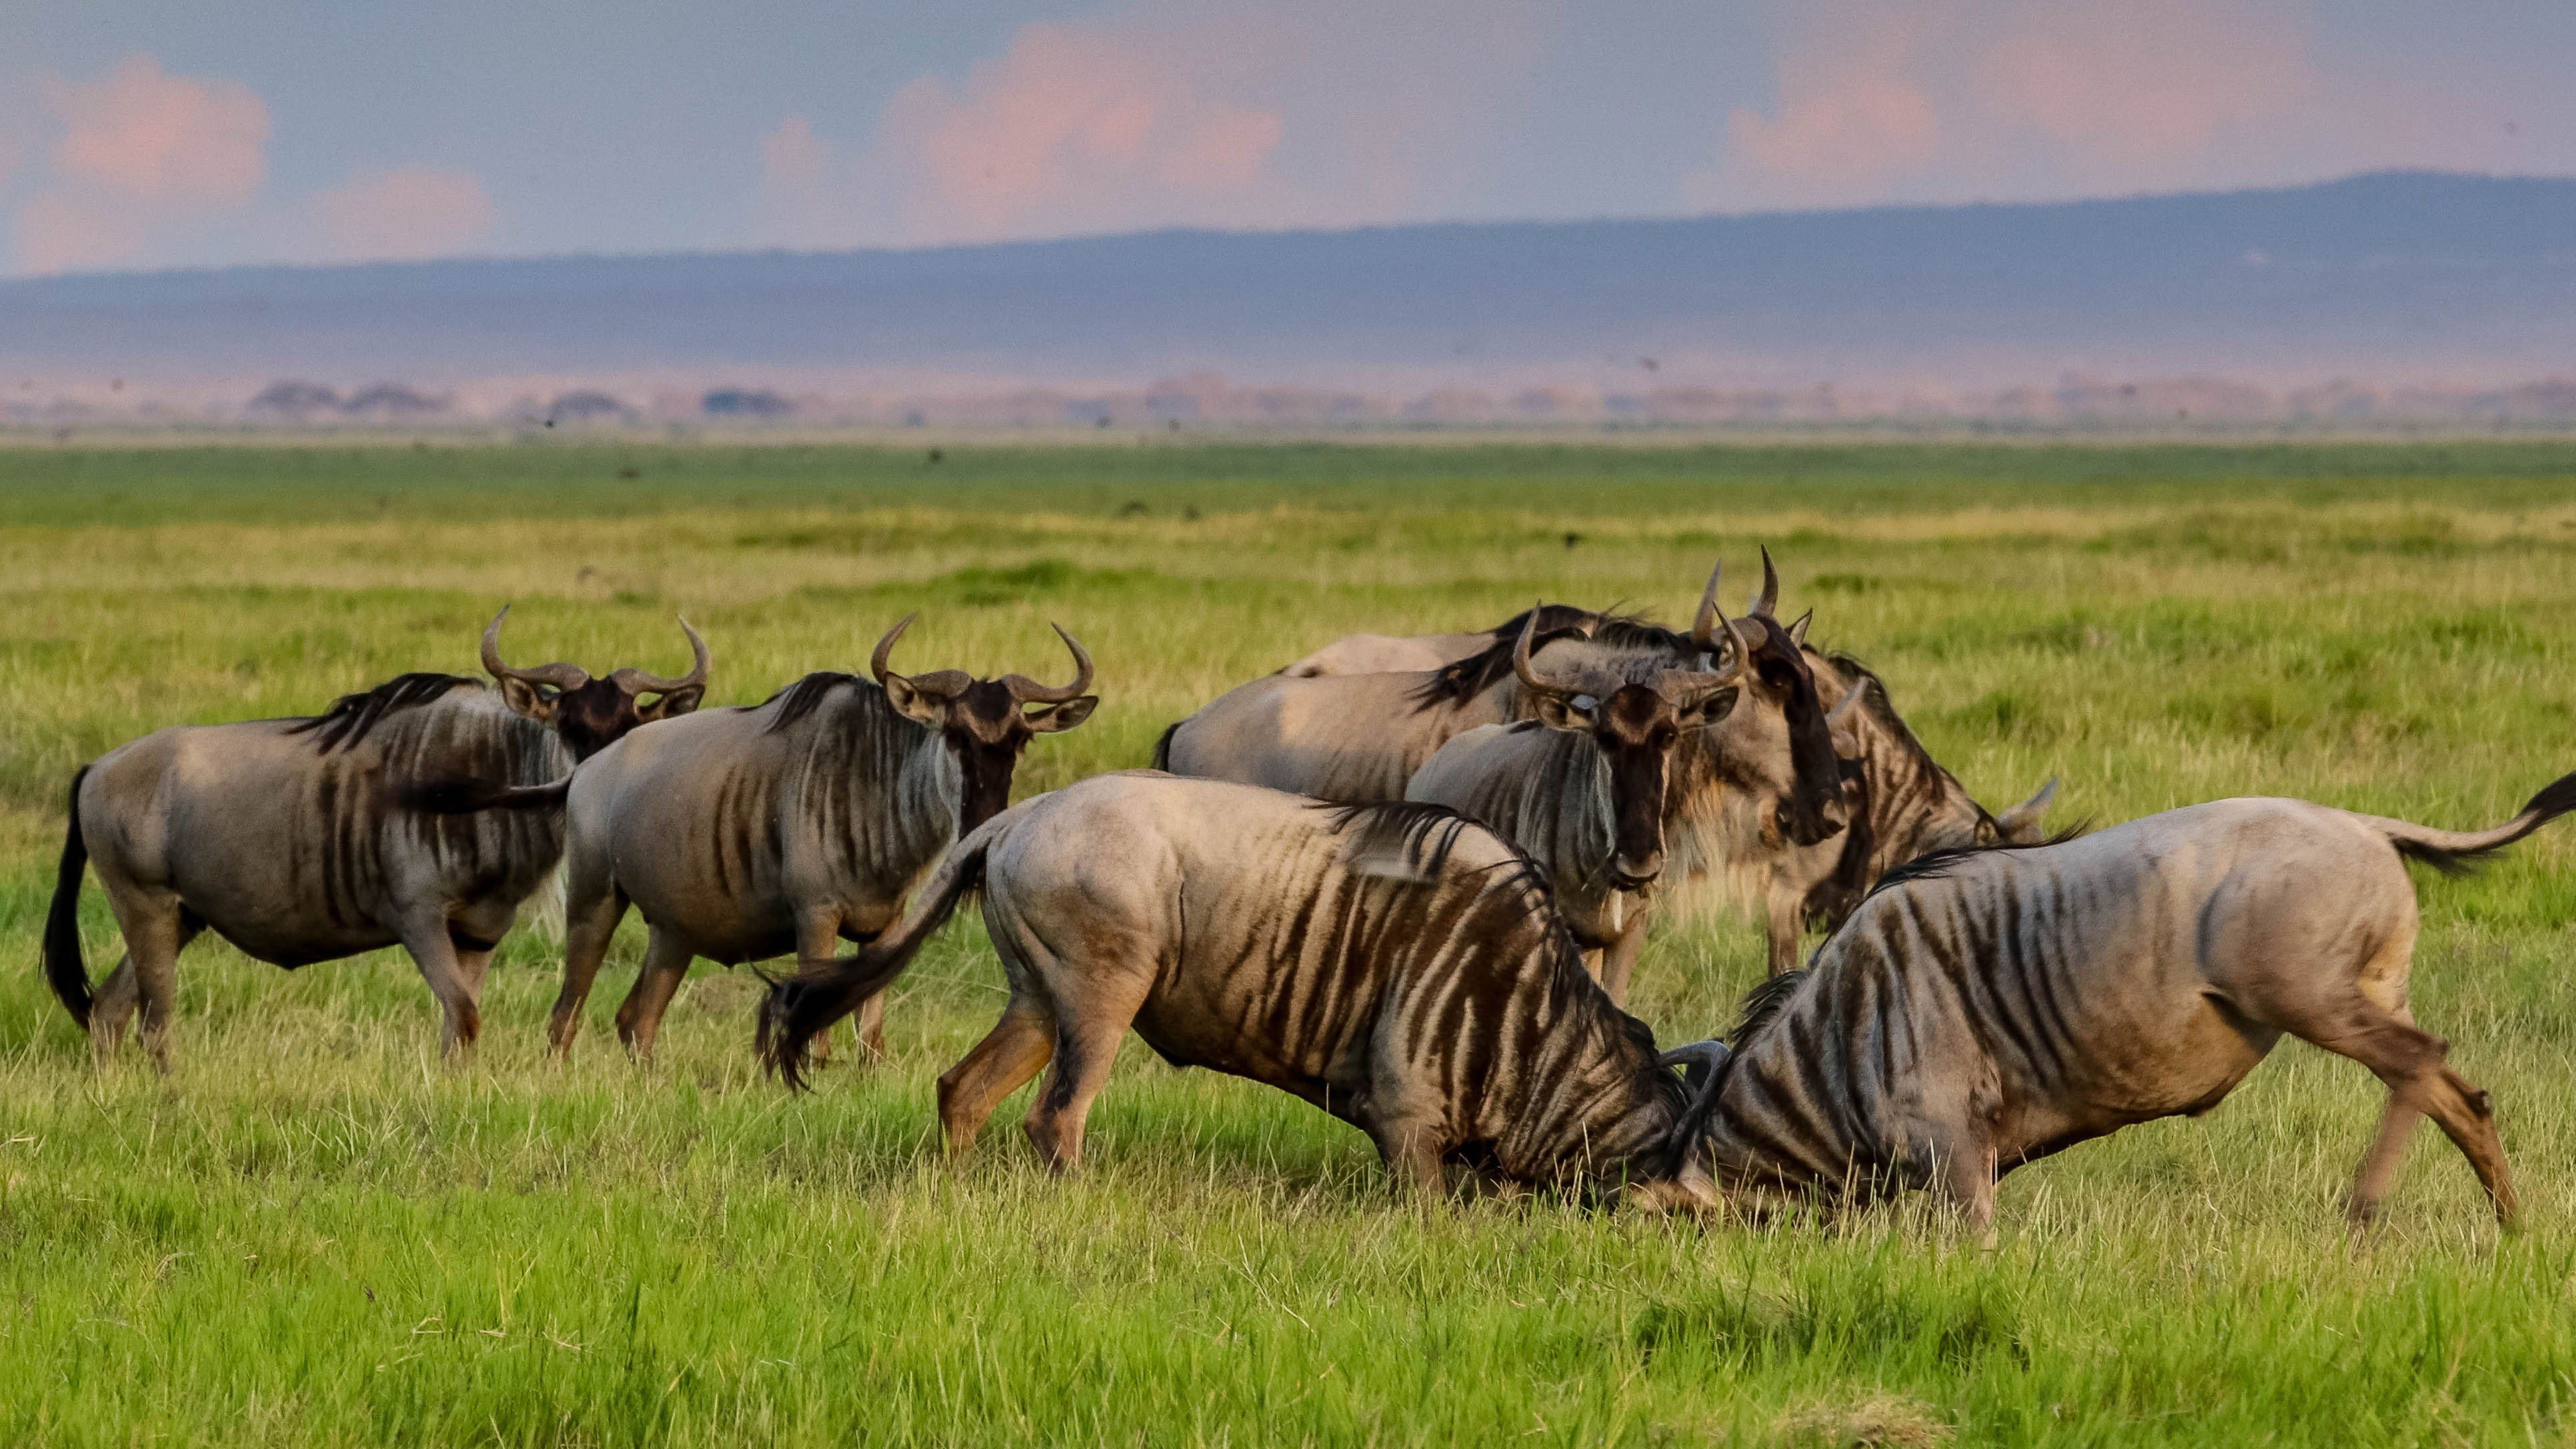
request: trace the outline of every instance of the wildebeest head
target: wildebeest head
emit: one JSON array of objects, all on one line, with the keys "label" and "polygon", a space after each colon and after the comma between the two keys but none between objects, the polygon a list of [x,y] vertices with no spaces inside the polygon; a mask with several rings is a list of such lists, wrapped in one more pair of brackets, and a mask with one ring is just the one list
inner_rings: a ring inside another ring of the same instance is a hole
[{"label": "wildebeest head", "polygon": [[693,651],[693,668],[685,677],[667,678],[624,667],[603,678],[594,678],[573,663],[555,662],[527,669],[506,665],[498,651],[499,637],[509,609],[506,605],[487,627],[481,642],[481,662],[500,684],[506,705],[517,713],[551,726],[579,761],[589,758],[642,724],[693,711],[703,698],[709,676],[710,653],[702,638],[685,620],[679,621]]},{"label": "wildebeest head", "polygon": [[1773,615],[1779,582],[1767,549],[1763,550],[1764,584],[1745,617],[1728,620],[1717,604],[1719,573],[1712,571],[1692,636],[1710,654],[1731,660],[1748,695],[1766,708],[1735,710],[1708,743],[1728,761],[1728,770],[1759,796],[1778,802],[1769,825],[1795,845],[1813,845],[1836,834],[1845,824],[1841,763],[1811,670],[1797,641],[1806,621],[1784,627]]},{"label": "wildebeest head", "polygon": [[961,836],[1006,808],[1016,764],[1032,735],[1069,730],[1089,718],[1099,699],[1086,693],[1094,677],[1093,662],[1078,641],[1059,626],[1053,626],[1076,660],[1077,676],[1068,686],[1046,686],[1016,673],[981,681],[961,670],[942,670],[916,675],[895,674],[887,668],[893,647],[918,615],[909,613],[882,637],[871,656],[871,673],[884,688],[889,702],[904,716],[938,732],[961,769],[959,832]]},{"label": "wildebeest head", "polygon": [[1528,615],[1515,647],[1511,665],[1538,721],[1550,729],[1587,734],[1602,756],[1610,774],[1614,824],[1611,868],[1613,883],[1623,890],[1639,888],[1659,876],[1664,856],[1663,819],[1670,756],[1684,731],[1702,728],[1726,717],[1740,697],[1740,661],[1716,673],[1665,669],[1649,681],[1624,680],[1599,670],[1541,675],[1532,660],[1533,642],[1541,623],[1537,610]]}]

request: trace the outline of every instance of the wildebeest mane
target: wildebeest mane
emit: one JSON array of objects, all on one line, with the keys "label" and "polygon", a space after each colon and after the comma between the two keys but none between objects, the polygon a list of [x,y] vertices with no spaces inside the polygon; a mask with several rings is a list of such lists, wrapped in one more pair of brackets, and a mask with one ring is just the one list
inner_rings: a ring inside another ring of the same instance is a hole
[{"label": "wildebeest mane", "polygon": [[2091,820],[2078,820],[2044,839],[2024,842],[2001,840],[1960,845],[1932,851],[1890,869],[1863,899],[1864,904],[1870,898],[1893,887],[1911,882],[1944,878],[1960,865],[1971,859],[1998,853],[2043,849],[2065,843],[2084,835],[2091,827]]},{"label": "wildebeest mane", "polygon": [[[1685,655],[1692,647],[1689,638],[1635,616],[1590,611],[1567,605],[1542,605],[1538,610],[1538,628],[1532,639],[1533,652],[1556,640],[1585,637],[1613,647],[1666,649]],[[1512,660],[1521,631],[1528,623],[1532,611],[1523,611],[1489,631],[1494,641],[1477,653],[1445,665],[1412,694],[1416,710],[1468,702],[1512,674]]]},{"label": "wildebeest mane", "polygon": [[781,706],[765,732],[774,733],[791,728],[818,709],[832,690],[844,684],[859,684],[865,682],[854,674],[830,671],[819,671],[809,674],[780,690],[754,708],[764,708],[774,703]]},{"label": "wildebeest mane", "polygon": [[1476,821],[1444,805],[1411,801],[1389,801],[1338,805],[1320,802],[1314,807],[1331,813],[1333,832],[1353,836],[1347,854],[1357,858],[1372,858],[1400,863],[1404,874],[1420,879],[1436,879],[1444,869],[1459,836]]},{"label": "wildebeest mane", "polygon": [[469,677],[430,672],[414,672],[401,675],[371,689],[347,694],[336,699],[324,712],[289,725],[287,734],[315,733],[318,752],[327,754],[342,746],[356,746],[387,716],[434,701],[460,686],[481,688],[480,682]]}]

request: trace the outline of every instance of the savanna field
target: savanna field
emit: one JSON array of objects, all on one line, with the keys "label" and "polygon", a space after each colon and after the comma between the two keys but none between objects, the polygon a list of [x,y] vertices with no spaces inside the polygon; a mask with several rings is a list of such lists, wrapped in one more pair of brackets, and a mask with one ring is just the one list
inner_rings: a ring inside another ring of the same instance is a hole
[{"label": "savanna field", "polygon": [[[1064,677],[1059,620],[1096,656],[1098,715],[1029,749],[1017,795],[1144,762],[1171,720],[1343,633],[1477,629],[1543,598],[1683,619],[1718,557],[1740,603],[1768,542],[1817,642],[1861,656],[1935,754],[1995,809],[2062,775],[2055,821],[2107,823],[2228,794],[2285,794],[2462,829],[2496,823],[2576,760],[2576,445],[1211,446],[1160,439],[1053,449],[564,445],[0,450],[0,1302],[0,1443],[19,1444],[2576,1444],[2576,822],[2558,824],[2471,880],[2415,872],[2425,908],[2414,1008],[2494,1101],[2526,1205],[2525,1231],[2502,1236],[2458,1153],[2421,1131],[2377,1233],[2356,1252],[2338,1210],[2385,1093],[2360,1066],[2290,1041],[2211,1117],[2138,1126],[2006,1178],[1998,1249],[1982,1253],[1915,1205],[1824,1220],[1690,1224],[1548,1202],[1405,1203],[1361,1134],[1274,1090],[1165,1065],[1131,1039],[1076,1178],[1049,1181],[1015,1130],[1025,1091],[960,1168],[941,1161],[932,1081],[986,1030],[1004,995],[979,923],[963,918],[894,989],[883,1064],[839,1060],[804,1099],[759,1076],[749,1053],[757,980],[700,964],[640,1069],[608,1025],[643,946],[631,916],[568,1069],[543,1057],[561,942],[526,917],[495,965],[478,1056],[442,1066],[435,1004],[399,950],[282,973],[206,936],[181,959],[176,1074],[161,1079],[135,1048],[101,1071],[36,969],[72,771],[156,726],[296,714],[409,669],[473,672],[480,626],[511,601],[510,658],[683,670],[682,612],[716,651],[709,707],[755,702],[809,669],[861,670],[878,634],[917,607],[898,667]],[[1759,931],[1727,916],[1658,927],[1630,1003],[1668,1043],[1724,1032],[1763,966]],[[114,923],[93,884],[82,914],[93,977],[116,961]]]}]

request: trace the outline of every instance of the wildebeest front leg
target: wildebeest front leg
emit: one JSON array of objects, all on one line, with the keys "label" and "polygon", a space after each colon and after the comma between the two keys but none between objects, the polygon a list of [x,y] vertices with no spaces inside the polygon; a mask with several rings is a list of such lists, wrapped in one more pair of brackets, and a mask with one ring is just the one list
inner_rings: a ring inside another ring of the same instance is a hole
[{"label": "wildebeest front leg", "polygon": [[657,927],[650,931],[645,957],[636,980],[615,1018],[620,1038],[636,1059],[650,1061],[660,1022],[685,977],[695,953],[676,933]]},{"label": "wildebeest front leg", "polygon": [[[841,915],[837,908],[807,913],[799,922],[798,970],[800,974],[829,970],[835,959]],[[882,992],[868,1001],[861,1009],[862,1043],[870,1048],[869,1061],[882,1058]],[[833,1025],[827,1024],[812,1040],[808,1048],[809,1059],[818,1064],[830,1062]]]},{"label": "wildebeest front leg", "polygon": [[468,980],[449,930],[444,910],[419,914],[405,922],[401,932],[403,942],[443,1010],[442,1055],[453,1060],[471,1049],[479,1035],[479,1006],[476,992]]},{"label": "wildebeest front leg", "polygon": [[1775,978],[1797,968],[1804,921],[1804,892],[1787,890],[1775,885],[1766,894],[1766,935],[1768,974]]},{"label": "wildebeest front leg", "polygon": [[1647,930],[1647,912],[1642,904],[1631,904],[1621,934],[1602,952],[1599,980],[1614,1005],[1625,1008],[1634,964],[1641,953]]}]

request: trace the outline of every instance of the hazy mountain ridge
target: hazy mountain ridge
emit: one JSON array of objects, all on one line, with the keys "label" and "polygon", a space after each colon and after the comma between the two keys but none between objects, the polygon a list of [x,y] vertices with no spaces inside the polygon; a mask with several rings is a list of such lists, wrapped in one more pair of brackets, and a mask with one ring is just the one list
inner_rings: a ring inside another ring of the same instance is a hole
[{"label": "hazy mountain ridge", "polygon": [[1210,372],[1367,396],[1561,386],[1606,397],[1686,391],[1795,397],[1821,383],[1897,396],[1927,388],[1986,392],[2066,374],[2242,376],[2281,389],[2352,376],[2384,389],[2429,381],[2487,387],[2576,369],[2576,180],[2383,173],[2293,189],[2046,204],[1920,207],[1639,221],[1455,224],[1276,234],[1183,232],[927,250],[508,260],[47,278],[0,283],[0,369],[30,375],[335,377],[347,388],[380,379],[449,390],[493,377],[617,380],[684,392],[729,382],[857,396],[923,395],[927,376],[1094,392]]}]

